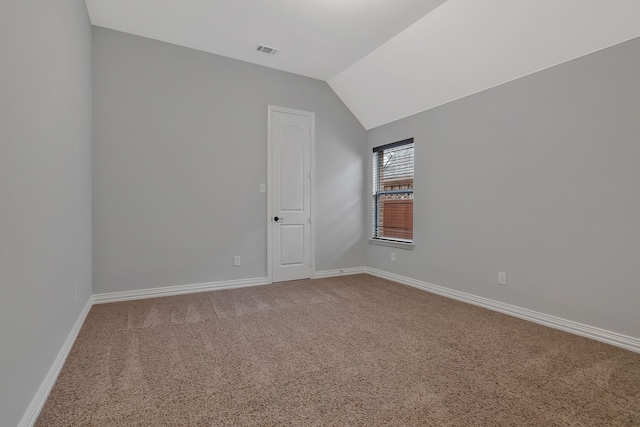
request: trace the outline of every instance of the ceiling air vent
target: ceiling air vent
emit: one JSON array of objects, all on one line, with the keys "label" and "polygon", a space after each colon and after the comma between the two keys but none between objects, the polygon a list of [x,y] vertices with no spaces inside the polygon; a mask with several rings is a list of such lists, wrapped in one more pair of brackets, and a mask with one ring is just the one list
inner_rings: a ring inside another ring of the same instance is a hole
[{"label": "ceiling air vent", "polygon": [[262,52],[267,54],[274,55],[278,53],[279,51],[279,49],[262,45],[258,44],[260,45],[257,45],[256,49],[258,52]]}]

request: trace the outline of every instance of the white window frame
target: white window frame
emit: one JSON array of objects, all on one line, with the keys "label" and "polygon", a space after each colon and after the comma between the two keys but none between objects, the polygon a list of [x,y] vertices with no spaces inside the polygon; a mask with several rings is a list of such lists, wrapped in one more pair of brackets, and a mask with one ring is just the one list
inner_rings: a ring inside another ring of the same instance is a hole
[{"label": "white window frame", "polygon": [[[380,211],[380,197],[387,194],[408,194],[413,200],[413,183],[415,180],[415,158],[414,156],[412,167],[413,176],[412,179],[412,188],[410,189],[387,191],[381,191],[379,187],[380,179],[380,173],[376,162],[385,150],[411,145],[415,153],[414,138],[409,138],[400,141],[373,148],[372,163],[372,233],[368,243],[407,249],[413,249],[415,236],[413,232],[414,230],[414,224],[412,224],[412,239],[406,239],[391,237],[385,237],[379,235],[381,227],[378,215]],[[414,204],[411,208],[414,209]]]}]

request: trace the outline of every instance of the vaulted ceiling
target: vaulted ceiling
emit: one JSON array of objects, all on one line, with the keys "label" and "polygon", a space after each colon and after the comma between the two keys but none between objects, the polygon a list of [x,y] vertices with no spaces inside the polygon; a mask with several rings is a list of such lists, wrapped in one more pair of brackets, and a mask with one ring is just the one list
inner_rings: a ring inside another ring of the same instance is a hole
[{"label": "vaulted ceiling", "polygon": [[[368,54],[440,5],[445,0],[86,0],[91,20],[95,25],[163,41],[322,80],[329,80]],[[257,43],[277,48],[281,51],[273,56],[256,51]]]},{"label": "vaulted ceiling", "polygon": [[[86,0],[91,20],[95,25],[163,41],[327,81],[365,127],[369,129],[434,107],[622,42],[640,36],[640,0],[286,0]],[[281,50],[275,55],[269,55],[255,50],[258,43]]]}]

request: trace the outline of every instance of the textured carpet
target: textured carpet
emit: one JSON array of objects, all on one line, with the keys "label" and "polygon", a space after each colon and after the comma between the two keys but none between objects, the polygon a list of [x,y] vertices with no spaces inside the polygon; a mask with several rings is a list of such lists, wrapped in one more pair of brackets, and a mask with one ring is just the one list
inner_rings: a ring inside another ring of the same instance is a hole
[{"label": "textured carpet", "polygon": [[640,426],[640,355],[611,346],[366,275],[280,283],[271,285],[93,306],[37,422],[37,426],[130,425],[164,426],[267,426],[278,425],[305,426],[346,425],[379,426]]}]

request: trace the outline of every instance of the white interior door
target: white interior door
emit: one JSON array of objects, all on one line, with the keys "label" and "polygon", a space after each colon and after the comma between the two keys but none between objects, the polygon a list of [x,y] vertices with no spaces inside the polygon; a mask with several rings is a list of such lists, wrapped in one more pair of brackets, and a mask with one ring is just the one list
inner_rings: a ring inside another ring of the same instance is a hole
[{"label": "white interior door", "polygon": [[271,256],[272,278],[273,282],[308,278],[312,277],[312,170],[311,165],[314,115],[311,113],[269,106],[269,122],[271,161],[271,183],[270,187],[271,209],[270,222],[271,234]]}]

